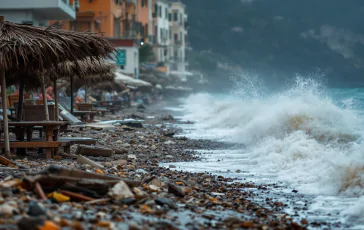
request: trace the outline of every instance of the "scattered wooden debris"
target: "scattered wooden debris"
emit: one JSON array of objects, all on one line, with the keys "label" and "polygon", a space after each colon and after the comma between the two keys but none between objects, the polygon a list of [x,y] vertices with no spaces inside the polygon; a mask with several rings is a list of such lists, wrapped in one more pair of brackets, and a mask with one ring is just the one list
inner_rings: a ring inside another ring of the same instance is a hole
[{"label": "scattered wooden debris", "polygon": [[107,148],[100,148],[91,146],[79,145],[76,150],[76,154],[78,155],[91,156],[95,156],[110,157],[114,155],[114,150]]},{"label": "scattered wooden debris", "polygon": [[101,169],[105,169],[105,167],[98,163],[97,163],[86,157],[81,155],[78,155],[77,159],[77,163],[82,164],[86,164],[90,165],[95,168]]}]

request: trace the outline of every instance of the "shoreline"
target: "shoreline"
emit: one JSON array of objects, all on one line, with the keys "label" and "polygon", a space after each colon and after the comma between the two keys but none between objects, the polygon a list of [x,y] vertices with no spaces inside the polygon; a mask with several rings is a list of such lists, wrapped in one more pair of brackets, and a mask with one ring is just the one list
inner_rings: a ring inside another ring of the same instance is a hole
[{"label": "shoreline", "polygon": [[[287,206],[275,197],[269,198],[269,190],[280,188],[277,184],[260,185],[208,173],[195,173],[176,171],[173,162],[200,161],[201,155],[195,150],[200,149],[216,150],[225,148],[230,144],[206,140],[192,140],[181,137],[173,137],[172,133],[177,134],[180,130],[169,127],[179,123],[160,108],[161,105],[149,106],[143,114],[134,109],[128,109],[123,112],[124,117],[135,115],[143,117],[156,116],[152,119],[145,119],[144,128],[127,129],[123,127],[118,127],[114,130],[106,130],[100,131],[88,129],[65,135],[94,137],[98,139],[97,147],[110,147],[123,151],[111,157],[86,157],[105,167],[100,171],[106,175],[118,176],[119,178],[142,182],[135,188],[129,187],[134,196],[124,199],[112,199],[103,205],[88,205],[80,201],[60,203],[39,200],[37,194],[32,191],[11,191],[11,196],[6,196],[2,193],[3,200],[0,208],[1,220],[0,229],[15,229],[21,223],[28,223],[37,219],[48,220],[60,227],[87,229],[91,227],[97,227],[109,229],[221,229],[242,228],[265,229],[305,229],[312,226],[306,219],[301,219],[298,224],[284,210]],[[30,155],[15,161],[29,167],[34,172],[53,164],[84,171],[97,172],[97,169],[88,165],[81,165],[71,158],[64,157],[48,162],[44,159],[36,161],[37,155]],[[21,178],[25,172],[14,170],[7,172],[0,172],[1,177],[10,179]],[[29,206],[35,202],[47,210],[40,215],[29,215]],[[159,167],[160,162],[169,164],[169,168]],[[120,119],[120,116],[106,116],[110,119]],[[7,214],[5,209],[11,207],[13,211]],[[257,190],[264,195],[258,195]]]}]

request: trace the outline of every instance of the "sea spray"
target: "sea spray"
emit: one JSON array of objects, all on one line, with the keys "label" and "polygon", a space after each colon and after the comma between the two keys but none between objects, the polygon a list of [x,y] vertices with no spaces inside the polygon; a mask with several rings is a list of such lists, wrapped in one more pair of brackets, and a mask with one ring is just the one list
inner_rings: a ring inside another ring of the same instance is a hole
[{"label": "sea spray", "polygon": [[239,150],[244,158],[226,162],[220,169],[242,169],[254,173],[268,173],[278,180],[291,184],[302,193],[322,195],[337,195],[347,197],[359,197],[364,195],[364,172],[363,119],[358,111],[364,108],[358,101],[356,94],[362,97],[364,92],[360,90],[355,94],[345,93],[345,89],[327,89],[314,79],[297,77],[291,86],[280,92],[265,94],[256,88],[252,90],[247,88],[256,87],[256,79],[249,81],[245,75],[244,82],[250,83],[238,85],[242,93],[237,92],[238,88],[234,89],[234,94],[216,97],[208,94],[197,94],[187,98],[185,106],[186,114],[185,119],[196,121],[194,135],[204,138],[205,137],[244,144],[246,148]]}]

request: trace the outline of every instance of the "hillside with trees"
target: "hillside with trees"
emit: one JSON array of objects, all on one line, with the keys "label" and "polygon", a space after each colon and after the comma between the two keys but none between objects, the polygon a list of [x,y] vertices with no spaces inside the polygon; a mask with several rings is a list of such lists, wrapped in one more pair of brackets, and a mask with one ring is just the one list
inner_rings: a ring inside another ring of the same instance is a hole
[{"label": "hillside with trees", "polygon": [[188,57],[192,66],[206,72],[212,81],[227,77],[220,73],[214,72],[217,62],[226,61],[234,65],[239,65],[245,70],[255,72],[264,77],[267,82],[279,84],[286,79],[296,74],[308,75],[318,71],[326,76],[328,83],[332,86],[358,87],[364,85],[364,80],[362,76],[364,71],[364,2],[360,0],[271,0],[183,0],[187,7],[189,23],[189,39],[193,50]]}]

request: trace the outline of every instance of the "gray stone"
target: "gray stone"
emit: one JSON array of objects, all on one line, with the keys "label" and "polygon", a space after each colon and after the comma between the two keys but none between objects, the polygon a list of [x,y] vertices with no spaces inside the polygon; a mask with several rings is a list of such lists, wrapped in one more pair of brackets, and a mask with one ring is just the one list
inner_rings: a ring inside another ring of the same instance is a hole
[{"label": "gray stone", "polygon": [[30,201],[27,214],[31,216],[39,216],[46,215],[46,208],[41,204],[35,201]]},{"label": "gray stone", "polygon": [[170,208],[173,209],[177,209],[178,207],[174,201],[168,198],[157,198],[155,201],[155,203],[162,206],[166,205]]}]

